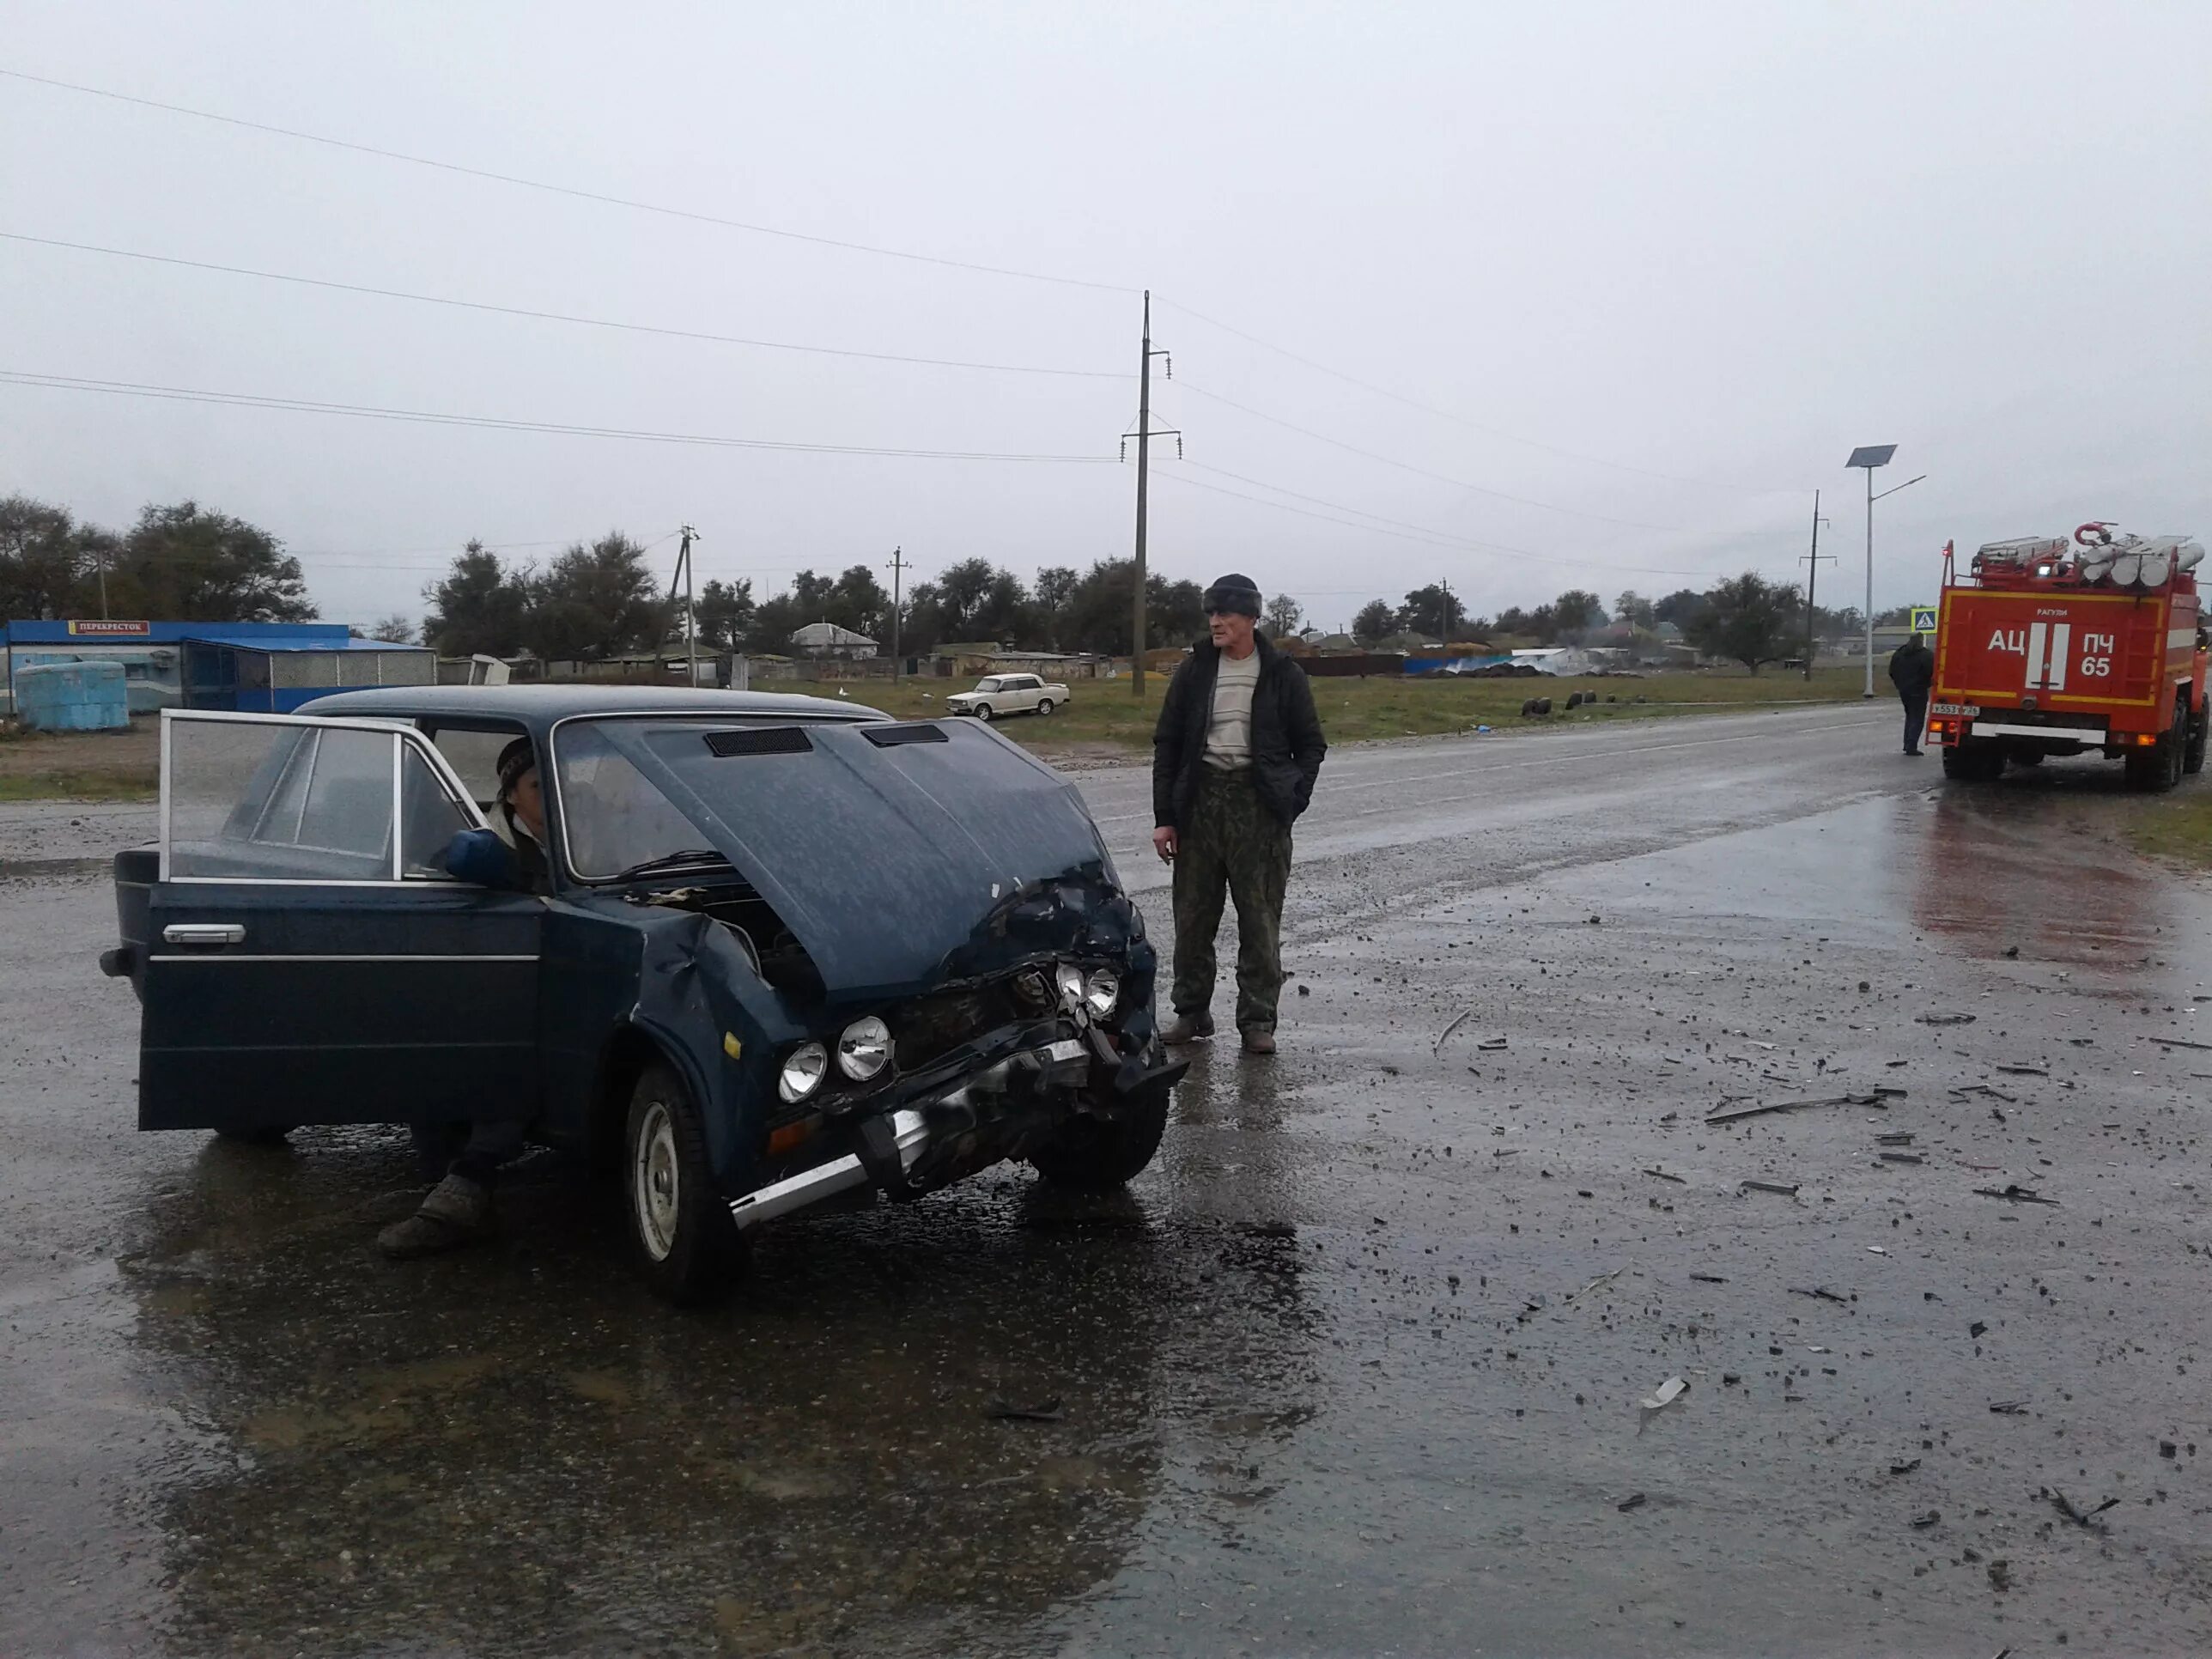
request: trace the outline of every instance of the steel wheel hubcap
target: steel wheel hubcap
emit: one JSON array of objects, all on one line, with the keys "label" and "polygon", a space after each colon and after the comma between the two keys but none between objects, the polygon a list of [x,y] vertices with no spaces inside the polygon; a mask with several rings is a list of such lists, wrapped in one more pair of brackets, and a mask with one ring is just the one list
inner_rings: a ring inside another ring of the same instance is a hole
[{"label": "steel wheel hubcap", "polygon": [[653,1261],[665,1261],[674,1247],[681,1197],[679,1173],[672,1121],[666,1105],[656,1101],[646,1109],[633,1150],[632,1205],[641,1242]]}]

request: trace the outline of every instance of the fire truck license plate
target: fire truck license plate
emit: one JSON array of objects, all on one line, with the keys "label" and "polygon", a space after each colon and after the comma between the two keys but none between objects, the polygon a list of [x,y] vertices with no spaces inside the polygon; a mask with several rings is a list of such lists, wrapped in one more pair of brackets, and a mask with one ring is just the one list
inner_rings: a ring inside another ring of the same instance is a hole
[{"label": "fire truck license plate", "polygon": [[1931,705],[1929,711],[1932,715],[1972,718],[1980,715],[1981,710],[1978,705],[1938,702]]}]

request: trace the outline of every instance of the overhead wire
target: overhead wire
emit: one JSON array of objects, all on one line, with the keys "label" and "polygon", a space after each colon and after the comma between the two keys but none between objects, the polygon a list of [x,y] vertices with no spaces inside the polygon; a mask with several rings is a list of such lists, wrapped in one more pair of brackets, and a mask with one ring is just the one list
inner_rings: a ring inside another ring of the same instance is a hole
[{"label": "overhead wire", "polygon": [[[1692,577],[1710,575],[1710,572],[1618,563],[1606,560],[1571,558],[1495,544],[1477,543],[1421,529],[1413,532],[1316,512],[1286,502],[1249,495],[1186,477],[1170,467],[1154,476],[1178,484],[1371,533],[1434,547],[1492,552],[1574,569],[1600,568],[1611,572]],[[1383,525],[1399,522],[1384,520]]]},{"label": "overhead wire", "polygon": [[1134,377],[1127,371],[1028,365],[927,356],[781,341],[606,319],[404,290],[0,230],[0,240],[330,290],[518,318],[692,341],[902,364],[1011,374],[1127,380]]},{"label": "overhead wire", "polygon": [[422,410],[162,386],[0,368],[0,383],[144,398],[483,429],[781,453],[951,460],[1085,465],[1117,465],[1114,455],[945,450],[902,447],[850,445],[624,428]]},{"label": "overhead wire", "polygon": [[1483,434],[1570,459],[1662,481],[1744,495],[1801,493],[1792,489],[1775,488],[1747,489],[1741,486],[1645,468],[1567,448],[1487,425],[1340,370],[1206,314],[1169,295],[1155,292],[1154,301],[1180,312],[1195,320],[1321,374],[1400,404],[1444,420]]},{"label": "overhead wire", "polygon": [[558,196],[757,234],[923,264],[1014,279],[1126,295],[1139,293],[1137,288],[940,256],[794,230],[508,173],[202,109],[0,66],[0,76],[239,129],[294,139],[343,151]]},{"label": "overhead wire", "polygon": [[1511,503],[1625,527],[1673,533],[1691,533],[1684,526],[1627,520],[1504,492],[1436,471],[1295,423],[1191,383],[1187,378],[1179,377],[1175,384],[1182,390],[1255,418],[1345,452],[1445,484]]}]

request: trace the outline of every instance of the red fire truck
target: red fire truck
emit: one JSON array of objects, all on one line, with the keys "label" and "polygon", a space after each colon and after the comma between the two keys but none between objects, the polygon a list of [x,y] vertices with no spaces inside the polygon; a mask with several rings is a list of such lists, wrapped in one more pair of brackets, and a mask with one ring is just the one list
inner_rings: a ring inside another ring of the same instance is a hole
[{"label": "red fire truck", "polygon": [[2163,791],[2203,766],[2207,738],[2207,632],[2200,620],[2197,570],[2204,547],[2188,537],[2116,535],[2108,525],[2093,522],[2064,537],[1992,543],[1978,550],[1960,577],[1947,546],[1929,722],[1929,739],[1941,744],[1946,776],[1963,780],[1995,779],[2008,763],[2033,766],[2047,757],[2094,751],[2124,761],[2130,788]]}]

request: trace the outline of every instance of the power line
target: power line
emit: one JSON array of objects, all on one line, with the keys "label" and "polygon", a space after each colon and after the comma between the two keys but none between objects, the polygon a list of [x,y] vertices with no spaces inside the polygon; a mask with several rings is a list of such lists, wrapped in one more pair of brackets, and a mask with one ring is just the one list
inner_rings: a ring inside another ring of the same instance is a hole
[{"label": "power line", "polygon": [[163,400],[495,430],[771,452],[951,460],[1116,465],[1116,458],[1102,455],[982,452],[848,445],[650,431],[410,410],[125,382],[0,368],[0,383]]},{"label": "power line", "polygon": [[1331,515],[1203,483],[1170,470],[1160,475],[1185,487],[1197,489],[1353,529],[1437,547],[1501,554],[1575,569],[1601,568],[1609,572],[1709,578],[1711,572],[1621,564],[1595,560],[1575,560],[1499,544],[1471,543],[1425,531],[1414,534]]},{"label": "power line", "polygon": [[1795,493],[1779,489],[1749,490],[1738,486],[1644,468],[1555,446],[1478,422],[1448,410],[1409,397],[1316,361],[1207,315],[1166,295],[1160,301],[1200,322],[1316,371],[1391,401],[1452,422],[1473,431],[1567,459],[1659,480],[1745,495]]},{"label": "power line", "polygon": [[1520,505],[1625,527],[1676,533],[1692,533],[1682,526],[1621,519],[1504,492],[1442,474],[1297,425],[1194,385],[1185,378],[1176,382],[1182,389],[1268,423],[1365,459],[1480,495]]},{"label": "power line", "polygon": [[1139,291],[1134,288],[933,255],[773,227],[495,171],[41,76],[0,66],[0,76],[33,84],[447,173],[681,220],[842,250],[1004,277],[1127,295]]},{"label": "power line", "polygon": [[903,364],[1013,374],[1118,380],[1127,380],[1127,372],[1023,365],[906,355],[771,340],[604,319],[380,287],[43,237],[0,230],[2,240],[348,293],[520,318],[693,341]]}]

